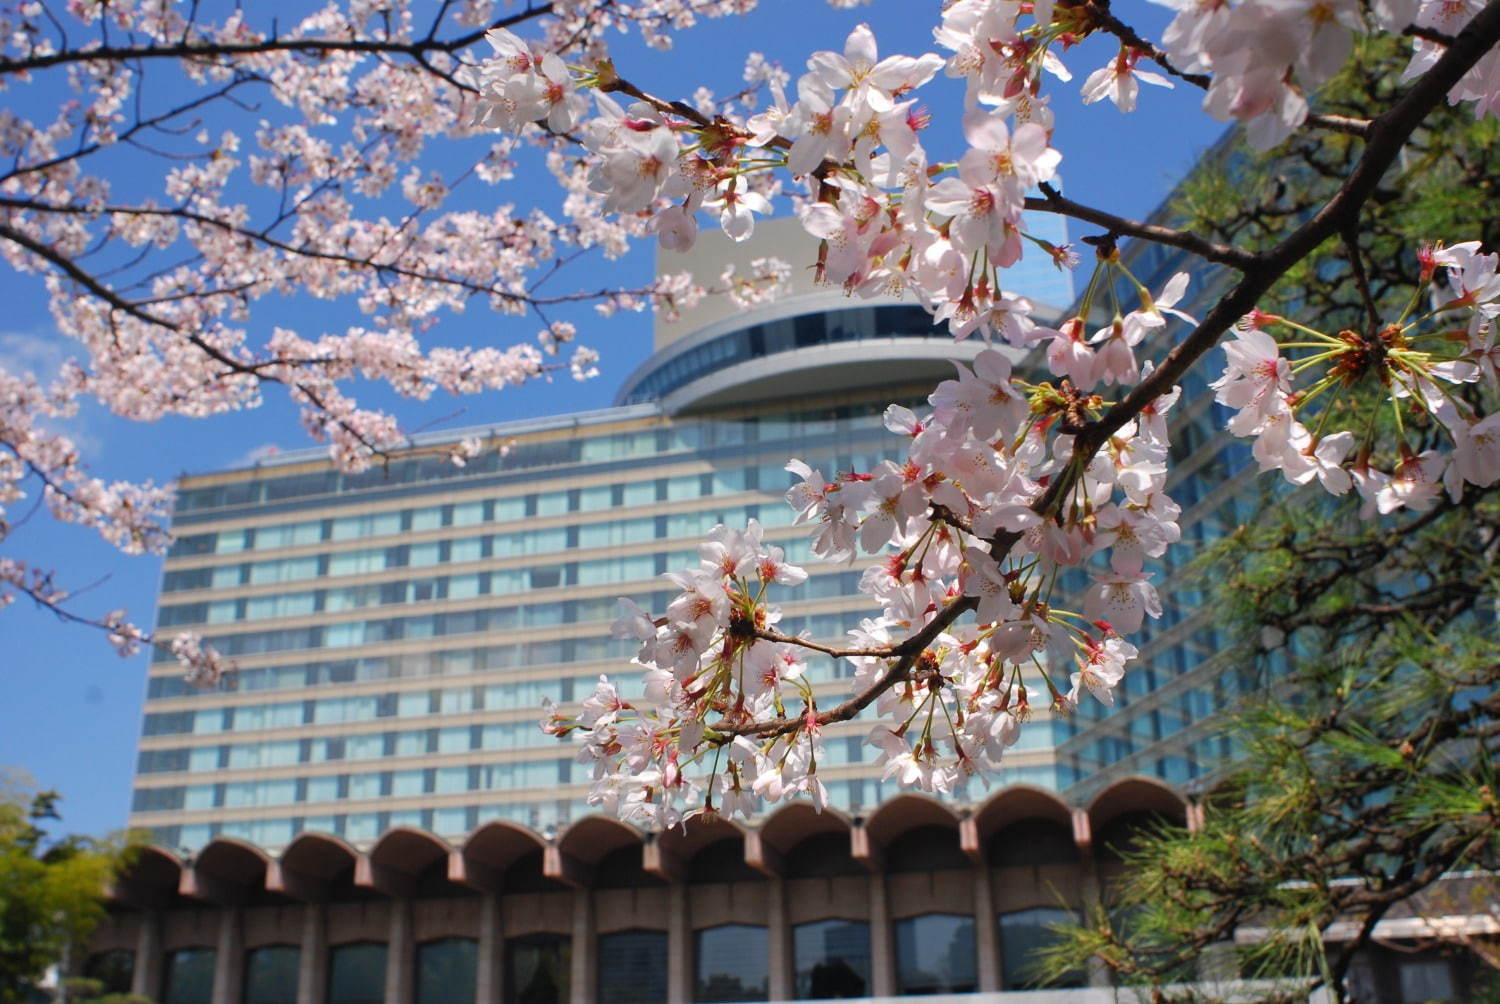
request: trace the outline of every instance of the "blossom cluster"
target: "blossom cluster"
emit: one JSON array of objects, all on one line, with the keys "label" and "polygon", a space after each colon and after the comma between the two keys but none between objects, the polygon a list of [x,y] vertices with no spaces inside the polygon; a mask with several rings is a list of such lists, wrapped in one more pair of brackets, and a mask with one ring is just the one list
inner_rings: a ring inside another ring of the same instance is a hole
[{"label": "blossom cluster", "polygon": [[[1036,696],[1066,714],[1088,693],[1108,704],[1137,649],[1125,638],[1162,610],[1147,568],[1179,537],[1177,505],[1165,491],[1169,452],[1167,417],[1180,391],[1153,376],[1162,360],[1142,358],[1172,318],[1197,326],[1183,311],[1188,275],[1147,290],[1103,244],[1090,290],[1135,287],[1141,306],[1131,310],[1087,296],[1079,313],[1052,329],[1034,322],[1028,300],[1001,288],[1002,273],[1032,245],[1066,267],[1074,254],[1024,233],[1022,210],[1055,208],[1059,164],[1042,74],[1071,79],[1058,51],[1097,31],[1119,37],[1118,55],[1084,82],[1084,98],[1134,108],[1141,83],[1173,84],[1139,65],[1148,57],[1185,81],[1201,75],[1209,114],[1244,121],[1253,146],[1274,146],[1309,119],[1307,96],[1345,62],[1355,33],[1433,17],[1434,4],[1346,4],[1272,0],[1182,5],[1158,50],[1091,7],[960,0],[946,5],[933,38],[949,55],[883,56],[869,28],[855,28],[841,50],[813,53],[790,101],[774,79],[771,105],[739,122],[700,115],[634,88],[608,62],[577,68],[560,89],[516,35],[491,33],[496,55],[484,68],[485,115],[498,121],[549,86],[590,153],[589,184],[610,210],[645,218],[666,248],[690,248],[705,212],[733,239],[746,239],[786,178],[802,188],[793,201],[802,226],[817,242],[816,277],[853,295],[910,294],[959,339],[977,333],[993,346],[935,390],[923,415],[892,406],[886,427],[910,440],[905,461],[831,476],[795,460],[789,500],[823,560],[875,559],[860,587],[880,609],[841,648],[780,634],[772,584],[802,578],[758,530],[718,528],[700,550],[701,566],[669,577],[680,593],[661,618],[632,607],[616,628],[640,642],[645,694],[627,698],[605,677],[575,719],[550,710],[543,727],[558,734],[582,731],[580,760],[593,766],[592,801],[644,824],[668,825],[693,812],[750,813],[760,802],[805,793],[821,806],[822,730],[873,705],[878,721],[868,735],[888,778],[942,792],[996,770]],[[1432,313],[1472,312],[1465,347],[1443,356],[1407,351],[1404,317],[1388,331],[1323,337],[1329,381],[1301,394],[1254,313],[1229,347],[1229,372],[1215,386],[1220,403],[1240,411],[1230,430],[1256,436],[1255,457],[1299,485],[1317,479],[1334,492],[1366,484],[1380,509],[1421,505],[1420,493],[1392,485],[1440,470],[1428,455],[1399,458],[1393,475],[1379,474],[1366,447],[1349,462],[1353,432],[1298,423],[1294,413],[1333,383],[1389,366],[1398,414],[1414,398],[1455,435],[1450,481],[1494,482],[1492,420],[1432,389],[1435,379],[1476,382],[1493,356],[1492,259],[1466,244],[1432,254],[1460,295]],[[949,162],[928,157],[914,93],[940,71],[965,81],[964,152]],[[851,694],[833,708],[807,683],[804,660],[814,652],[853,664]],[[1452,93],[1486,111],[1493,102],[1472,73]],[[1056,382],[1030,383],[1011,371],[1028,353]],[[595,87],[595,116],[585,117],[571,87]],[[1080,590],[1059,589],[1071,568],[1093,581]],[[1120,397],[1136,403],[1117,419]]]},{"label": "blossom cluster", "polygon": [[[940,792],[995,771],[1030,711],[1032,693],[1060,711],[1070,711],[1087,693],[1108,704],[1136,650],[1123,636],[1162,611],[1146,565],[1178,537],[1178,507],[1164,491],[1168,445],[1164,416],[1177,394],[1163,398],[1088,463],[1069,491],[1043,504],[1044,486],[1075,461],[1070,436],[1053,434],[1070,405],[1048,384],[1025,396],[1014,386],[1008,355],[989,348],[933,392],[924,416],[894,405],[885,414],[886,427],[910,441],[904,461],[831,477],[795,459],[787,468],[800,479],[787,493],[798,522],[813,528],[813,553],[834,562],[861,554],[880,558],[864,572],[859,589],[881,608],[838,651],[778,633],[774,587],[800,584],[808,573],[785,562],[781,548],[767,545],[754,521],[745,532],[718,526],[700,547],[700,567],[666,576],[680,592],[659,620],[629,604],[615,630],[642,643],[636,661],[645,668],[644,695],[628,700],[605,678],[574,720],[550,711],[544,727],[557,734],[581,729],[586,737],[578,757],[595,771],[591,801],[640,822],[668,826],[690,811],[754,812],[760,804],[806,793],[820,806],[826,794],[817,776],[823,727],[833,720],[804,676],[810,649],[850,660],[855,694],[872,693],[881,722],[868,734],[888,777]],[[1057,583],[1061,570],[1088,567],[1091,580],[1078,611],[1065,609]],[[956,603],[974,611],[973,622],[954,622]]]},{"label": "blossom cluster", "polygon": [[[1253,453],[1262,471],[1279,470],[1290,483],[1305,484],[1316,478],[1329,493],[1344,494],[1354,487],[1364,501],[1363,514],[1429,510],[1444,489],[1456,501],[1462,497],[1465,484],[1488,488],[1500,479],[1500,412],[1484,416],[1474,402],[1457,391],[1468,384],[1500,391],[1500,350],[1496,329],[1500,311],[1500,255],[1481,253],[1478,241],[1426,249],[1420,255],[1424,282],[1444,272],[1446,286],[1432,289],[1432,308],[1422,312],[1416,307],[1424,290],[1419,287],[1402,317],[1363,333],[1347,330],[1334,335],[1317,331],[1288,318],[1255,312],[1244,319],[1226,349],[1227,369],[1213,385],[1217,401],[1237,412],[1227,426],[1235,435],[1254,438]],[[1350,429],[1323,432],[1329,410],[1324,407],[1310,432],[1305,417],[1348,387],[1369,377],[1390,387],[1391,412],[1399,439],[1387,470],[1375,464],[1376,424],[1367,422],[1358,438]],[[1445,431],[1451,451],[1432,446],[1419,451],[1408,442],[1406,424],[1426,420]],[[1304,372],[1318,373],[1318,379],[1299,389],[1293,381]],[[1285,332],[1279,342],[1272,331]]]},{"label": "blossom cluster", "polygon": [[[93,478],[78,447],[51,423],[89,398],[132,421],[209,416],[257,406],[283,392],[339,467],[357,471],[410,441],[396,417],[359,402],[349,385],[372,379],[409,398],[490,391],[561,372],[585,380],[598,372],[598,353],[586,344],[558,353],[563,338],[470,349],[443,344],[438,325],[480,302],[507,316],[534,314],[553,335],[568,328],[553,312],[591,303],[602,313],[678,307],[706,295],[765,296],[778,287],[776,266],[715,285],[712,277],[652,281],[637,288],[537,291],[559,263],[589,250],[618,258],[645,232],[644,221],[604,213],[587,171],[571,172],[567,130],[583,105],[562,58],[602,59],[606,35],[625,28],[661,46],[698,18],[730,15],[754,5],[737,0],[640,0],[630,3],[559,2],[521,13],[496,0],[473,0],[431,8],[401,0],[312,5],[305,17],[234,8],[215,21],[190,6],[161,0],[76,0],[66,5],[0,4],[0,86],[17,97],[0,115],[0,261],[44,286],[58,337],[76,357],[56,379],[0,367],[0,521],[30,498],[42,497],[54,516],[91,527],[126,552],[160,552],[167,543],[168,488]],[[528,63],[506,117],[474,123],[479,102],[459,77],[479,70],[467,51],[489,26],[530,20],[543,37],[508,54]],[[547,161],[568,190],[561,215],[485,197],[482,211],[462,186],[502,186],[528,154]],[[355,324],[328,332],[251,323],[264,302],[278,298],[344,301],[362,315]],[[550,120],[558,128],[476,142],[490,126]],[[436,171],[422,160],[434,143],[477,152],[468,162],[450,155]],[[147,87],[147,73],[171,60],[181,74],[170,87]],[[778,72],[761,58],[748,68],[746,97]],[[120,638],[149,635],[115,630],[113,615],[90,620]],[[91,55],[125,48],[141,59]],[[712,113],[740,98],[702,101]]]}]

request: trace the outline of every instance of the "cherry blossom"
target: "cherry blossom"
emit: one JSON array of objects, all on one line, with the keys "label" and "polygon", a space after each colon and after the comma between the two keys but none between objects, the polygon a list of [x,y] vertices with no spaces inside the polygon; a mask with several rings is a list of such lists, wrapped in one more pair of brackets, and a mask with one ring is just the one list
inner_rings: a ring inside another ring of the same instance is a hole
[{"label": "cherry blossom", "polygon": [[[811,51],[788,101],[791,74],[752,54],[739,95],[652,95],[609,53],[609,34],[624,29],[663,49],[697,17],[744,13],[746,0],[579,0],[493,14],[485,4],[445,5],[424,25],[411,6],[331,5],[293,24],[259,23],[246,11],[203,23],[168,4],[72,4],[88,40],[78,45],[32,3],[0,10],[7,86],[60,66],[79,102],[52,121],[0,115],[10,166],[0,177],[0,252],[15,270],[40,276],[61,335],[80,356],[51,380],[0,370],[0,518],[32,497],[126,551],[162,551],[170,492],[149,484],[107,483],[87,473],[76,445],[47,425],[89,397],[132,420],[224,414],[284,393],[342,470],[359,470],[412,443],[395,416],[359,406],[352,385],[370,379],[416,400],[597,371],[600,358],[552,308],[591,302],[600,316],[651,307],[669,318],[714,294],[762,304],[800,269],[852,296],[909,295],[956,336],[993,341],[916,407],[886,413],[905,457],[830,475],[796,459],[787,499],[819,560],[869,562],[859,580],[872,612],[841,644],[783,633],[775,596],[808,578],[757,526],[715,528],[690,566],[664,576],[674,594],[661,616],[627,605],[615,631],[639,643],[640,696],[603,679],[574,716],[549,707],[542,727],[577,736],[596,804],[641,825],[670,826],[695,813],[753,813],[764,802],[806,795],[821,808],[824,730],[874,708],[869,737],[889,778],[941,792],[994,772],[1038,699],[1066,714],[1088,693],[1108,704],[1138,652],[1127,636],[1161,613],[1154,564],[1181,535],[1169,486],[1172,446],[1167,418],[1184,379],[1237,320],[1213,395],[1262,468],[1336,494],[1357,490],[1367,516],[1427,508],[1500,479],[1500,432],[1487,394],[1500,384],[1498,257],[1471,241],[1425,247],[1410,310],[1335,333],[1252,307],[1278,277],[1357,214],[1425,113],[1442,100],[1469,102],[1477,115],[1500,114],[1500,5],[1472,0],[1210,0],[1180,3],[1158,46],[1096,5],[956,0],[937,12],[931,52],[888,54],[863,24],[834,48]],[[1361,168],[1291,242],[1259,255],[1072,203],[1059,192],[1050,89],[1072,80],[1063,55],[1092,36],[1116,55],[1082,82],[1083,99],[1134,108],[1141,82],[1201,87],[1208,115],[1242,122],[1253,145],[1271,147],[1299,130],[1338,129],[1365,137]],[[687,251],[705,225],[746,241],[757,217],[789,209],[812,240],[806,261],[753,260],[748,273],[663,275],[636,289],[557,291],[543,281],[584,251],[618,258],[642,239]],[[1316,114],[1311,99],[1365,32],[1415,25],[1402,114],[1363,123]],[[1103,231],[1084,304],[1054,328],[1040,326],[1005,270],[1031,253],[1067,268],[1073,253],[1027,232],[1027,213],[1060,213]],[[18,596],[95,625],[121,653],[149,644],[170,646],[193,679],[210,684],[231,668],[201,638],[155,638],[118,610],[82,618],[48,572],[0,557],[0,607]],[[1197,320],[1182,313],[1186,274],[1150,292],[1113,251],[1117,237],[1162,241],[1239,272],[1238,284]],[[537,315],[537,338],[475,349],[441,345],[433,330],[476,300],[507,316]],[[346,300],[365,316],[340,330],[261,329],[250,322],[266,296]],[[959,148],[930,151],[923,90],[939,70],[964,82]],[[92,166],[164,135],[175,145],[143,195]],[[176,57],[197,96],[142,119],[143,66]],[[524,160],[560,185],[557,207],[515,206],[503,194]],[[1353,426],[1330,404],[1343,388],[1368,380],[1388,390],[1381,413]],[[262,119],[199,128],[199,108],[240,109],[249,86],[277,108]],[[813,654],[852,666],[851,690],[839,701],[809,680]],[[430,143],[478,140],[465,170],[435,170],[421,158]],[[460,466],[499,444],[466,439],[432,452]],[[497,186],[490,208],[455,208],[463,185]],[[122,279],[91,264],[94,247],[140,265]],[[1068,569],[1094,584],[1071,596],[1056,585]],[[1116,305],[1113,293],[1134,289],[1140,306]],[[124,56],[100,55],[123,32]]]}]

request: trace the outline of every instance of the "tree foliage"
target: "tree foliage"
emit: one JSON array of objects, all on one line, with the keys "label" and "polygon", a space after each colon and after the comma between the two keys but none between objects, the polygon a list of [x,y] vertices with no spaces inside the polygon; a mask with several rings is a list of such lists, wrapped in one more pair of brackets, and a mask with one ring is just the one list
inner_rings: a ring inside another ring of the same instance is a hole
[{"label": "tree foliage", "polygon": [[[1196,833],[1163,827],[1124,852],[1128,867],[1089,923],[1067,930],[1040,970],[1060,974],[1089,956],[1101,960],[1121,983],[1150,986],[1158,997],[1202,998],[1204,989],[1166,988],[1203,977],[1206,958],[1220,952],[1222,975],[1285,979],[1276,999],[1300,1000],[1309,986],[1324,985],[1345,1000],[1352,959],[1398,902],[1424,916],[1489,915],[1491,883],[1440,882],[1445,874],[1500,867],[1500,798],[1494,763],[1500,748],[1500,560],[1500,494],[1490,487],[1439,500],[1430,510],[1386,524],[1307,492],[1268,491],[1259,516],[1200,561],[1203,576],[1218,580],[1217,605],[1244,632],[1239,654],[1259,675],[1260,687],[1227,718],[1235,757],[1214,776]],[[1333,238],[1279,281],[1267,310],[1288,310],[1323,330],[1363,327],[1408,296],[1422,265],[1409,249],[1463,218],[1480,225],[1486,242],[1500,237],[1495,183],[1500,167],[1495,125],[1445,108],[1414,136],[1409,151],[1381,183],[1356,241]],[[1319,194],[1342,180],[1356,154],[1338,138],[1324,144],[1294,140],[1269,156],[1230,145],[1185,184],[1175,208],[1191,221],[1249,246],[1273,241],[1316,208]],[[1324,91],[1324,107],[1345,115],[1367,111],[1394,87],[1390,42],[1375,42]],[[1427,448],[1435,431],[1418,408],[1405,408],[1401,417],[1383,409],[1374,436],[1385,443],[1401,437],[1414,453]],[[1461,943],[1499,969],[1497,945],[1434,923],[1425,941]],[[1350,414],[1370,410],[1381,388],[1354,383],[1343,406]],[[1354,937],[1324,942],[1333,922],[1353,926]],[[1493,388],[1466,387],[1472,401],[1492,407]]]},{"label": "tree foliage", "polygon": [[132,860],[134,845],[126,839],[100,840],[76,835],[50,840],[45,825],[58,819],[59,794],[52,791],[30,791],[28,785],[12,780],[0,794],[0,1002],[23,1002],[51,966],[64,963],[70,950],[83,946],[105,913],[105,894],[110,881]]}]

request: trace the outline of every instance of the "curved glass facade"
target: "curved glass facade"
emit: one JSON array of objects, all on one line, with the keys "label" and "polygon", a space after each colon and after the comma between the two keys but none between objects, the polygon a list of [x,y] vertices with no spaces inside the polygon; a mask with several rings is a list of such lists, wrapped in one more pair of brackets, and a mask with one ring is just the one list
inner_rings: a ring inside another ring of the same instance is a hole
[{"label": "curved glass facade", "polygon": [[759,323],[723,334],[666,357],[652,369],[626,386],[617,399],[617,404],[634,404],[658,400],[702,377],[737,364],[801,348],[880,338],[952,338],[945,326],[935,326],[927,311],[916,305],[889,305],[825,311]]}]

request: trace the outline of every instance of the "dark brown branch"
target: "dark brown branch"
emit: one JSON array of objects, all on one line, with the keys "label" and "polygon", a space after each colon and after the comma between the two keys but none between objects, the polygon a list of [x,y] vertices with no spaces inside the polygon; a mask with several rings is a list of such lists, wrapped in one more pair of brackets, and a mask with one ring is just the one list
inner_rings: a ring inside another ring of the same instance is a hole
[{"label": "dark brown branch", "polygon": [[1044,197],[1026,197],[1025,207],[1030,210],[1056,213],[1104,227],[1117,236],[1129,236],[1182,249],[1207,260],[1243,271],[1256,263],[1256,256],[1250,252],[1212,241],[1192,233],[1161,225],[1141,222],[1095,209],[1066,198],[1047,182],[1039,185]]},{"label": "dark brown branch", "polygon": [[446,40],[425,39],[409,42],[364,38],[344,39],[322,38],[268,38],[258,42],[224,43],[205,40],[184,41],[171,44],[136,46],[102,46],[92,49],[66,50],[18,59],[0,60],[0,75],[17,74],[81,62],[111,62],[171,58],[203,60],[207,59],[281,52],[306,53],[315,56],[334,51],[407,56],[419,60],[432,53],[453,53],[482,41],[487,31],[510,27],[552,13],[553,4],[548,2],[496,20],[486,27]]},{"label": "dark brown branch", "polygon": [[1247,313],[1283,274],[1343,227],[1357,221],[1360,209],[1371,195],[1409,137],[1432,110],[1445,100],[1448,92],[1500,39],[1500,0],[1492,0],[1454,40],[1446,53],[1392,106],[1371,124],[1364,152],[1341,188],[1310,220],[1269,251],[1258,255],[1236,286],[1217,303],[1188,337],[1167,354],[1158,368],[1096,422],[1090,424],[1075,442],[1075,457],[1089,458],[1117,430],[1140,413],[1145,406],[1175,385],[1192,364],[1205,354],[1240,317]]}]

